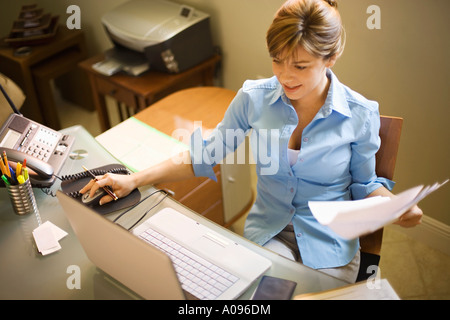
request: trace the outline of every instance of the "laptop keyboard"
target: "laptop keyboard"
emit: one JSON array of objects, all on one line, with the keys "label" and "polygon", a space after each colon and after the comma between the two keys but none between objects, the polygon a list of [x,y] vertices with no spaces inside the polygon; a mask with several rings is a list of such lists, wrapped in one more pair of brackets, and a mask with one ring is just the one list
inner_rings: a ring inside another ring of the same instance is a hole
[{"label": "laptop keyboard", "polygon": [[212,300],[217,298],[227,289],[235,283],[239,278],[231,274],[212,263],[204,259],[181,245],[158,232],[150,228],[138,236],[164,252],[171,258],[177,275],[183,289],[201,300]]}]

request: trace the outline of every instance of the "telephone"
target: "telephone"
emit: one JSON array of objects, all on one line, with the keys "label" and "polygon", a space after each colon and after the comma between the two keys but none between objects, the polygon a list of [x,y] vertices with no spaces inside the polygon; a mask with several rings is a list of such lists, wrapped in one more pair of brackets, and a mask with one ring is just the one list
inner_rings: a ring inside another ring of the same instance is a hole
[{"label": "telephone", "polygon": [[71,136],[62,134],[56,131],[24,117],[20,114],[12,113],[0,129],[0,155],[5,150],[9,160],[16,162],[23,162],[26,158],[26,164],[30,170],[30,180],[33,186],[42,188],[49,187],[53,184],[68,156],[75,139]]}]

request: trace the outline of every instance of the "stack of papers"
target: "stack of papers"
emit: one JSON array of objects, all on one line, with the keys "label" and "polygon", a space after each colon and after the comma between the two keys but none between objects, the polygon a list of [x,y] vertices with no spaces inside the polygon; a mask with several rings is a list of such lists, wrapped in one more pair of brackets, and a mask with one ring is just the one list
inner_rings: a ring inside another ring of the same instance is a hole
[{"label": "stack of papers", "polygon": [[47,221],[41,225],[35,229],[34,229],[32,233],[39,252],[43,255],[47,255],[51,253],[55,252],[61,249],[59,241],[67,235],[67,232],[61,229],[52,223]]},{"label": "stack of papers", "polygon": [[377,230],[396,221],[400,216],[427,196],[448,182],[448,179],[442,183],[436,183],[431,186],[418,186],[407,190],[397,195],[393,198],[383,197],[374,197],[361,200],[349,201],[309,201],[308,203],[313,215],[318,222],[329,227],[340,236],[346,239],[354,239]]}]

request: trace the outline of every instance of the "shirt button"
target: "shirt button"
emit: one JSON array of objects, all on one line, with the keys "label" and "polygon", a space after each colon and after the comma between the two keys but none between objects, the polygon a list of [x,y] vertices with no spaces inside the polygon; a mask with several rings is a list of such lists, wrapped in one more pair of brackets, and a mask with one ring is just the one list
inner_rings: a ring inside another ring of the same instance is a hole
[{"label": "shirt button", "polygon": [[301,237],[302,235],[302,233],[298,233],[297,236],[297,237]]},{"label": "shirt button", "polygon": [[300,160],[299,158],[300,162],[304,162],[304,158],[300,158]]},{"label": "shirt button", "polygon": [[295,210],[291,208],[290,210],[290,214],[292,214],[296,211]]},{"label": "shirt button", "polygon": [[294,192],[294,188],[290,188],[290,192],[293,193]]},{"label": "shirt button", "polygon": [[303,140],[304,142],[308,142],[309,140],[309,138],[308,137],[304,137]]}]

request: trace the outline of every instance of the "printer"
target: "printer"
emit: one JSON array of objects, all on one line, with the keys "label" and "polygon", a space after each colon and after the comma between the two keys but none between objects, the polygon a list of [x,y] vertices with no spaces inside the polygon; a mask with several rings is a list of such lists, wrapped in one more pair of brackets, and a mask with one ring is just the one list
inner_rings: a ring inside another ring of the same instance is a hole
[{"label": "printer", "polygon": [[102,16],[101,21],[108,35],[116,47],[106,53],[108,59],[95,66],[105,73],[114,73],[120,70],[124,70],[135,75],[143,72],[146,68],[171,73],[179,73],[198,64],[212,56],[214,52],[210,28],[210,15],[190,7],[163,0],[131,0],[113,9]]}]

